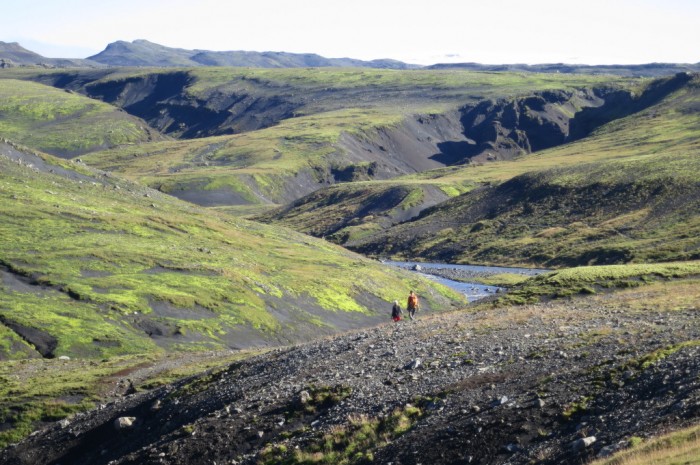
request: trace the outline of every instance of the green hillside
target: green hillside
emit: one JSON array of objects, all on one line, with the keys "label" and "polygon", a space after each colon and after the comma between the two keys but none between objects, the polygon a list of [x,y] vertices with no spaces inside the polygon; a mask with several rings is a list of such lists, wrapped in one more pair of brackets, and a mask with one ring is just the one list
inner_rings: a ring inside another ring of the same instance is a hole
[{"label": "green hillside", "polygon": [[[49,164],[43,172],[39,161],[23,155],[21,164],[2,156],[2,215],[0,261],[2,273],[3,342],[1,358],[26,357],[37,350],[45,356],[100,356],[156,350],[156,346],[185,350],[248,346],[254,344],[293,340],[311,333],[328,332],[384,319],[386,303],[407,293],[410,287],[418,286],[436,308],[449,308],[449,299],[460,299],[454,294],[417,281],[415,277],[395,272],[330,244],[280,228],[273,228],[200,210],[169,197],[112,177],[74,174],[71,167],[61,173]],[[17,149],[4,145],[4,150],[17,154]]]},{"label": "green hillside", "polygon": [[253,216],[253,219],[267,223],[283,224],[295,230],[341,244],[352,243],[389,228],[396,223],[410,219],[423,210],[469,190],[474,186],[467,183],[458,183],[419,181],[409,181],[402,178],[398,180],[361,182],[342,184],[321,189],[283,207]]},{"label": "green hillside", "polygon": [[307,68],[279,69],[208,67],[204,68],[134,68],[53,70],[17,69],[1,70],[0,79],[25,79],[72,90],[117,106],[147,121],[152,127],[177,138],[193,138],[238,133],[272,126],[286,119],[323,112],[353,109],[380,109],[395,115],[436,112],[484,99],[526,94],[535,90],[574,89],[598,86],[614,88],[634,86],[640,79],[609,76],[519,73],[479,72],[460,70],[398,70],[347,68]]},{"label": "green hillside", "polygon": [[700,83],[696,77],[691,82],[659,103],[641,112],[606,125],[584,140],[519,158],[515,160],[465,168],[461,173],[468,180],[484,183],[485,187],[453,199],[425,212],[415,221],[398,226],[387,232],[350,244],[358,250],[371,254],[470,263],[533,264],[547,266],[681,260],[698,258],[700,175],[698,156],[700,149]]},{"label": "green hillside", "polygon": [[13,79],[1,79],[0,84],[0,136],[67,159],[88,152],[124,144],[134,144],[164,138],[151,129],[141,120],[102,102],[90,99],[75,93],[62,91],[49,86]]},{"label": "green hillside", "polygon": [[536,90],[563,89],[569,91],[596,86],[623,89],[640,85],[638,80],[593,76],[576,76],[455,71],[324,69],[266,69],[208,68],[176,71],[144,70],[97,71],[67,75],[59,72],[36,75],[24,73],[23,77],[63,86],[112,103],[146,120],[161,131],[183,140],[126,146],[95,152],[84,158],[89,164],[121,174],[139,182],[202,205],[286,204],[327,184],[357,180],[384,179],[441,167],[450,162],[439,157],[440,145],[467,140],[458,129],[460,116],[456,108],[486,99],[527,94]]},{"label": "green hillside", "polygon": [[[522,304],[683,277],[677,289],[694,286],[700,252],[700,76],[683,74],[656,80],[605,76],[480,72],[459,70],[255,69],[209,67],[193,69],[0,70],[0,411],[0,447],[27,435],[38,422],[52,421],[130,391],[126,376],[142,391],[245,355],[241,349],[277,346],[386,322],[391,302],[416,288],[427,311],[440,312],[464,307],[464,299],[452,291],[404,271],[390,269],[332,242],[373,257],[562,268],[581,265],[628,264],[622,267],[582,267],[528,280],[501,299],[478,308],[488,320],[500,318],[485,312],[508,303]],[[269,225],[229,215],[254,212]]]},{"label": "green hillside", "polygon": [[336,146],[342,134],[360,134],[379,125],[400,123],[400,117],[371,111],[347,110],[285,120],[276,126],[232,136],[222,136],[184,141],[162,142],[96,152],[81,158],[92,166],[121,174],[138,182],[202,205],[227,205],[269,203],[283,203],[316,189],[328,177],[335,164],[343,169],[363,165],[349,163],[337,154]]}]

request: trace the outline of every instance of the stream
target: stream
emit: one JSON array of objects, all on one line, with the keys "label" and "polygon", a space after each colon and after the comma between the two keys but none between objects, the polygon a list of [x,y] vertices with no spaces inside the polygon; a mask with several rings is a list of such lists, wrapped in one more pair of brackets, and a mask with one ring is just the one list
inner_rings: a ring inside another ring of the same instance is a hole
[{"label": "stream", "polygon": [[500,287],[483,285],[478,283],[457,281],[444,276],[458,275],[463,279],[469,279],[469,277],[486,276],[505,273],[534,276],[551,271],[544,269],[535,269],[468,265],[460,265],[441,263],[407,262],[385,261],[385,264],[411,270],[418,273],[427,278],[452,288],[464,294],[470,303],[471,302],[505,291],[505,289]]}]

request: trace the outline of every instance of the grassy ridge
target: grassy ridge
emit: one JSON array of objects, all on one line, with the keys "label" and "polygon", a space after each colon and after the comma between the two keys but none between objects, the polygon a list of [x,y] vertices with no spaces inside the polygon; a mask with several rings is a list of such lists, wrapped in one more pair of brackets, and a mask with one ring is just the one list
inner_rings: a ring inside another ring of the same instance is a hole
[{"label": "grassy ridge", "polygon": [[0,88],[0,134],[4,137],[46,152],[65,157],[73,156],[97,149],[147,141],[151,136],[144,123],[105,103],[89,99],[81,95],[62,91],[48,86],[14,79],[3,79]]},{"label": "grassy ridge", "polygon": [[633,79],[622,79],[609,76],[543,74],[535,73],[488,73],[459,70],[397,70],[337,68],[276,69],[212,68],[189,69],[193,82],[186,91],[196,98],[206,97],[217,91],[223,95],[245,91],[304,93],[318,98],[316,102],[308,101],[301,114],[347,108],[348,95],[342,91],[362,90],[361,99],[353,103],[358,107],[372,106],[385,108],[389,102],[400,95],[402,107],[394,109],[399,111],[410,109],[411,113],[422,107],[424,112],[431,108],[438,109],[446,103],[452,105],[483,98],[500,97],[525,93],[534,90],[573,88],[603,84],[620,84],[637,82]]},{"label": "grassy ridge", "polygon": [[[387,255],[420,256],[424,258],[469,263],[535,264],[541,266],[557,266],[692,259],[698,255],[697,237],[700,230],[698,180],[700,169],[695,155],[663,156],[647,160],[602,163],[520,176],[498,187],[465,195],[447,202],[413,223],[398,226],[383,235],[357,247],[363,251]],[[625,181],[625,175],[636,173],[636,179]],[[684,174],[677,177],[679,167]],[[582,184],[573,184],[577,178]]]},{"label": "grassy ridge", "polygon": [[280,224],[317,237],[323,237],[335,243],[350,244],[388,228],[393,224],[416,215],[418,211],[451,197],[470,190],[474,185],[424,180],[389,180],[384,181],[356,182],[332,186],[319,190],[284,207],[255,216],[255,220],[270,223]]},{"label": "grassy ridge", "polygon": [[241,203],[283,202],[288,196],[284,190],[285,183],[292,182],[295,175],[301,171],[313,176],[316,168],[323,171],[328,163],[326,158],[337,151],[334,147],[343,133],[360,134],[379,125],[399,124],[399,116],[372,110],[343,110],[287,120],[274,127],[232,136],[222,136],[189,141],[161,142],[95,152],[81,158],[92,166],[119,173],[141,183],[177,195],[178,190],[193,190],[202,191],[202,197],[212,190],[223,190],[241,198]]}]

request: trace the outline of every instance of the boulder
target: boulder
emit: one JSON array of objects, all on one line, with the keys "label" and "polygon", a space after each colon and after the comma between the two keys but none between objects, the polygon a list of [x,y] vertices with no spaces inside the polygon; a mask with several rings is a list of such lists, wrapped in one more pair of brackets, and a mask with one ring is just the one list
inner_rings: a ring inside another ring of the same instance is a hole
[{"label": "boulder", "polygon": [[120,431],[127,431],[132,429],[135,427],[136,417],[118,417],[114,422],[114,426],[115,430]]},{"label": "boulder", "polygon": [[422,363],[420,358],[416,358],[404,366],[404,369],[409,370],[414,370],[421,366]]},{"label": "boulder", "polygon": [[575,451],[579,451],[589,447],[597,440],[595,436],[591,436],[589,437],[581,438],[574,441],[570,444],[571,449]]}]

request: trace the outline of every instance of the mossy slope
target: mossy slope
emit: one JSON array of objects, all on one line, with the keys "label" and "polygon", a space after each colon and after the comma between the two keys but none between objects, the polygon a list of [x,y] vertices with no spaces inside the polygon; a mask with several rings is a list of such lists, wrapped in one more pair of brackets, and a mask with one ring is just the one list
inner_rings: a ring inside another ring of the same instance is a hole
[{"label": "mossy slope", "polygon": [[46,85],[13,79],[2,79],[0,87],[0,136],[13,140],[51,154],[67,158],[99,149],[113,147],[118,145],[139,143],[155,139],[164,139],[161,135],[149,128],[145,122],[101,101],[90,99],[75,93],[62,91]]},{"label": "mossy slope", "polygon": [[[95,356],[151,351],[161,347],[184,350],[231,347],[287,341],[378,321],[385,317],[387,303],[407,293],[410,287],[418,287],[435,308],[446,308],[461,299],[452,292],[379,265],[330,244],[280,228],[273,228],[201,210],[175,199],[110,176],[72,171],[70,164],[59,165],[25,154],[18,163],[0,155],[0,190],[3,222],[0,228],[0,263],[3,267],[0,296],[3,320],[15,326],[25,340],[44,350],[44,356],[72,355]],[[16,358],[28,349],[14,341],[3,347],[1,358]],[[16,158],[21,151],[5,144],[2,151]]]}]

